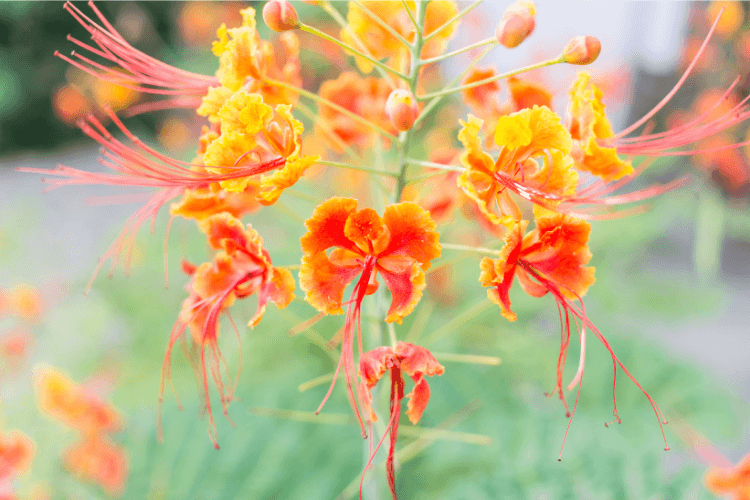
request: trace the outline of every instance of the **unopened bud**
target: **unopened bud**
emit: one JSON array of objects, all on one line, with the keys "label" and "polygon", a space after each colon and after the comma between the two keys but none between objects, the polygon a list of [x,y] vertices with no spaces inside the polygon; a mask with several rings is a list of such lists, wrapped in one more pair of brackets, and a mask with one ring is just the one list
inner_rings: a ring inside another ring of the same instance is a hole
[{"label": "unopened bud", "polygon": [[283,0],[271,0],[265,4],[262,12],[263,18],[267,26],[271,29],[279,32],[299,28],[300,24],[296,10],[289,1]]},{"label": "unopened bud", "polygon": [[587,65],[595,61],[599,56],[601,49],[601,43],[596,37],[590,36],[579,36],[570,40],[563,50],[563,57],[567,63],[578,65]]},{"label": "unopened bud", "polygon": [[498,26],[495,33],[497,42],[508,48],[514,48],[524,41],[532,32],[535,26],[535,18],[536,10],[533,2],[524,0],[519,0],[508,7],[504,13]]},{"label": "unopened bud", "polygon": [[419,114],[419,110],[416,99],[412,93],[406,90],[400,89],[396,89],[391,92],[387,100],[385,107],[385,112],[394,128],[403,132],[411,129]]}]

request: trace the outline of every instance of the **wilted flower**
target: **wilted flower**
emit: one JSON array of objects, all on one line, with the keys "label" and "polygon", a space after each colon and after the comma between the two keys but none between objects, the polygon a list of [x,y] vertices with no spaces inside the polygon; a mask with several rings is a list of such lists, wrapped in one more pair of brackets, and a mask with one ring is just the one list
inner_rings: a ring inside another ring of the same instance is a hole
[{"label": "wilted flower", "polygon": [[[365,415],[370,424],[378,419],[372,408],[371,390],[388,370],[391,373],[390,417],[383,436],[370,457],[363,472],[362,481],[366,472],[388,433],[390,433],[390,446],[386,466],[388,484],[394,499],[396,499],[394,462],[394,456],[401,410],[401,402],[405,396],[409,399],[406,413],[411,423],[417,425],[429,401],[430,389],[425,376],[443,375],[444,369],[427,349],[407,342],[398,342],[395,347],[380,347],[360,355],[358,374],[360,378],[359,393]],[[411,377],[416,385],[410,393],[404,396],[404,382],[402,372]],[[362,497],[362,484],[360,484],[360,500]]]}]

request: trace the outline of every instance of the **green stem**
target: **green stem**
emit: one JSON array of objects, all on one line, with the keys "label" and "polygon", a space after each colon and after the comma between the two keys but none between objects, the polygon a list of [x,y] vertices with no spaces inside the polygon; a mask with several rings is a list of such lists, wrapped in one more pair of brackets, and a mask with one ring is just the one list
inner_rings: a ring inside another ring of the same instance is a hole
[{"label": "green stem", "polygon": [[398,138],[377,125],[337,104],[316,94],[282,81],[274,80],[275,79],[265,78],[264,82],[270,85],[274,85],[284,87],[299,93],[299,94],[326,106],[330,107],[371,128],[380,134],[385,136],[395,142]]},{"label": "green stem", "polygon": [[[473,67],[477,64],[497,46],[493,45],[486,49],[473,61],[469,65],[463,72],[446,85],[447,88],[451,88],[463,79]],[[413,126],[416,127],[421,121],[445,96],[439,96],[434,98],[425,106],[415,122]]]},{"label": "green stem", "polygon": [[420,65],[425,65],[435,63],[474,49],[487,45],[495,45],[498,43],[494,36],[475,43],[454,51],[450,52],[428,59],[420,60]]},{"label": "green stem", "polygon": [[365,59],[369,61],[373,64],[394,75],[406,80],[406,76],[394,69],[388,66],[382,62],[360,51],[336,38],[329,35],[311,26],[301,23],[299,29],[312,34],[318,36],[339,46],[345,50]]},{"label": "green stem", "polygon": [[483,247],[477,247],[465,245],[445,243],[441,243],[442,250],[443,249],[470,252],[487,254],[497,256],[501,254],[501,250],[492,249]]},{"label": "green stem", "polygon": [[451,88],[436,92],[426,94],[416,97],[420,101],[451,94],[479,86],[529,71],[556,64],[565,62],[564,56],[559,56],[559,57],[537,63],[488,78],[467,84]]},{"label": "green stem", "polygon": [[[343,18],[336,8],[333,7],[329,1],[324,0],[320,2],[320,6],[337,22],[342,29],[347,31],[361,50],[369,54],[371,53],[364,43],[350,27],[347,20]],[[391,75],[378,66],[374,67],[389,84],[392,89],[397,88],[391,77]]]},{"label": "green stem", "polygon": [[[407,4],[406,0],[401,0],[404,8],[406,11],[416,30],[416,31],[421,32],[421,27],[424,23],[423,19],[420,24],[412,13]],[[419,17],[419,13],[418,11],[416,17]],[[419,12],[419,7],[416,8]]]},{"label": "green stem", "polygon": [[383,171],[371,168],[358,166],[346,163],[323,160],[319,160],[315,163],[331,166],[348,169],[360,171],[376,175],[391,177],[397,177],[397,173],[391,172]]},{"label": "green stem", "polygon": [[464,172],[466,169],[462,167],[448,165],[432,162],[408,158],[404,161],[411,165],[424,167],[429,168],[434,168],[449,171]]},{"label": "green stem", "polygon": [[471,5],[466,8],[438,28],[433,31],[423,39],[425,43],[456,21],[463,17],[480,4],[482,0],[477,0]]},{"label": "green stem", "polygon": [[367,8],[361,2],[357,0],[353,0],[353,4],[354,3],[374,21],[387,31],[394,37],[396,38],[409,48],[412,44],[395,30],[391,26],[378,16]]}]

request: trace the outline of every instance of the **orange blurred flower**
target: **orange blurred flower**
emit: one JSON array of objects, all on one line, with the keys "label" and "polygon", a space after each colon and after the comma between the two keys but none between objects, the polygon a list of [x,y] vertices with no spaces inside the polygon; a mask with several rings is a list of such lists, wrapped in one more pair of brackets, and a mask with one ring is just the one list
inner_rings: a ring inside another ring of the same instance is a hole
[{"label": "orange blurred flower", "polygon": [[[377,125],[393,134],[397,133],[385,111],[386,102],[391,91],[391,87],[386,80],[374,77],[360,77],[356,72],[342,72],[337,79],[323,82],[319,90],[320,96]],[[316,133],[324,134],[330,130],[346,145],[356,145],[362,148],[371,147],[378,138],[378,134],[360,121],[356,120],[334,108],[321,104],[319,111],[318,121],[316,125]],[[327,144],[333,151],[342,152],[341,146],[334,141]]]},{"label": "orange blurred flower", "polygon": [[732,500],[750,500],[750,455],[746,455],[737,465],[731,468],[722,469],[714,468],[709,469],[704,478],[705,486],[713,493],[719,495],[731,495]]},{"label": "orange blurred flower", "polygon": [[123,425],[120,415],[114,407],[100,399],[96,394],[82,386],[77,385],[62,373],[54,369],[50,368],[44,370],[38,378],[37,385],[40,409],[54,418],[80,431],[86,435],[100,435],[119,431]]},{"label": "orange blurred flower", "polygon": [[[360,378],[359,393],[365,415],[370,425],[378,419],[372,408],[371,390],[388,370],[391,373],[390,418],[383,436],[371,455],[364,469],[360,486],[360,500],[362,496],[362,482],[367,471],[379,448],[385,439],[386,435],[390,432],[390,446],[386,466],[388,484],[394,499],[396,498],[395,483],[394,456],[401,410],[401,401],[405,397],[409,399],[406,413],[411,423],[417,425],[430,399],[430,388],[424,376],[443,375],[444,367],[438,363],[427,349],[407,342],[398,342],[395,347],[381,347],[365,353],[360,357],[358,374]],[[404,381],[402,372],[411,377],[415,384],[413,390],[404,397]]]},{"label": "orange blurred flower", "polygon": [[[400,323],[414,308],[421,297],[425,284],[424,272],[430,265],[431,260],[440,256],[440,248],[434,222],[426,210],[411,202],[401,202],[387,207],[382,218],[373,210],[368,208],[357,211],[357,199],[334,197],[320,204],[306,222],[307,232],[301,240],[304,255],[300,272],[300,288],[306,292],[306,300],[319,311],[330,314],[342,314],[344,289],[358,276],[347,309],[341,356],[330,388],[321,405],[320,410],[334,387],[340,368],[344,365],[350,402],[355,413],[362,424],[352,388],[354,376],[353,337],[355,325],[359,328],[361,302],[365,295],[373,293],[377,288],[377,274],[381,275],[392,295],[392,301],[385,320]],[[363,346],[359,336],[360,354]]]},{"label": "orange blurred flower", "polygon": [[91,436],[68,448],[63,455],[63,463],[69,471],[83,480],[97,484],[111,496],[119,496],[123,493],[128,473],[128,458],[124,449],[105,438],[98,436]]},{"label": "orange blurred flower", "polygon": [[[409,62],[409,50],[404,44],[376,21],[355,2],[349,2],[347,18],[348,25],[341,30],[341,40],[353,47],[359,48],[358,41],[362,42],[371,56],[379,60],[387,58],[387,64],[400,71],[405,70],[404,66]],[[411,1],[404,2],[389,0],[363,0],[360,4],[408,41],[414,41],[414,25],[405,9],[415,10],[415,3]],[[459,13],[455,2],[444,0],[431,0],[426,6],[424,29],[424,36],[428,37]],[[426,59],[443,54],[449,40],[454,36],[458,23],[457,21],[448,25],[432,37],[423,47],[421,57]],[[355,56],[356,64],[362,72],[369,73],[373,68],[373,64],[368,60]]]}]

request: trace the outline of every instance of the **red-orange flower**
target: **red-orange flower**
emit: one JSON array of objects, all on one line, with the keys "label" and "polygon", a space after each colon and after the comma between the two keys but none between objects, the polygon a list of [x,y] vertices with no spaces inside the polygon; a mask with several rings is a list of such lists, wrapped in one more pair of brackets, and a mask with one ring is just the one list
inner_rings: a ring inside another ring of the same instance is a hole
[{"label": "red-orange flower", "polygon": [[[443,375],[444,367],[438,363],[427,349],[407,342],[398,342],[394,348],[384,346],[365,353],[360,357],[358,374],[360,378],[359,393],[365,415],[370,424],[378,419],[372,408],[371,390],[389,369],[391,377],[390,419],[381,439],[365,467],[362,480],[374,457],[389,431],[390,433],[390,447],[386,465],[387,480],[394,500],[396,500],[394,466],[393,462],[401,409],[401,401],[405,397],[409,398],[406,413],[411,423],[417,425],[430,399],[430,388],[424,376]],[[414,389],[404,397],[404,382],[402,372],[411,377],[415,384]],[[362,496],[362,482],[360,488],[360,499]]]},{"label": "red-orange flower", "polygon": [[731,495],[732,500],[750,500],[750,455],[746,455],[735,467],[724,469],[711,468],[706,474],[704,480],[707,488],[713,493],[720,495]]},{"label": "red-orange flower", "polygon": [[[577,385],[579,394],[584,368],[587,329],[592,331],[610,353],[616,374],[618,364],[630,379],[642,390],[641,386],[617,358],[605,338],[587,317],[582,297],[594,281],[594,268],[586,266],[591,257],[588,245],[590,226],[587,222],[566,215],[535,208],[536,229],[524,235],[528,221],[521,221],[509,227],[505,239],[505,244],[497,259],[485,258],[481,261],[481,274],[479,279],[483,286],[490,287],[487,297],[500,306],[503,317],[515,322],[516,316],[512,311],[509,292],[516,276],[523,290],[533,297],[540,297],[550,293],[555,300],[560,313],[561,341],[557,365],[556,384],[550,395],[558,394],[571,420],[576,408],[578,395],[571,414],[565,399],[562,380],[571,334],[571,318],[575,324],[582,343],[578,369],[567,390],[571,390]],[[652,406],[661,425],[662,417],[658,406],[644,390],[645,394]],[[615,401],[613,413],[616,423],[620,421]]]},{"label": "red-orange flower", "polygon": [[[306,300],[318,310],[331,314],[342,314],[344,289],[359,275],[348,304],[342,347],[342,353],[331,387],[322,404],[321,409],[333,389],[339,370],[343,364],[346,375],[349,398],[355,413],[361,421],[352,386],[354,377],[353,332],[355,325],[359,326],[361,302],[366,294],[374,292],[377,287],[377,274],[381,275],[392,296],[392,302],[385,321],[401,323],[402,319],[411,312],[421,297],[425,284],[425,272],[432,259],[439,257],[441,249],[433,221],[426,210],[411,202],[402,202],[387,207],[382,218],[373,210],[368,208],[357,211],[357,199],[335,197],[324,202],[315,209],[311,218],[306,221],[308,231],[300,241],[304,253],[300,274],[300,286],[306,293]],[[358,346],[362,354],[361,335]]]},{"label": "red-orange flower", "polygon": [[24,434],[18,431],[12,431],[4,435],[0,435],[0,484],[2,484],[16,475],[21,474],[28,470],[31,464],[35,451],[34,443]]},{"label": "red-orange flower", "polygon": [[280,308],[286,307],[293,298],[294,281],[289,270],[273,267],[268,253],[263,247],[263,242],[258,232],[227,213],[220,213],[206,218],[199,223],[202,230],[206,233],[209,245],[218,252],[212,261],[196,266],[185,263],[182,268],[192,276],[187,288],[191,295],[183,302],[181,312],[171,334],[163,365],[160,398],[161,405],[166,380],[171,377],[171,355],[175,342],[182,337],[188,326],[193,343],[200,349],[200,372],[207,411],[209,416],[209,434],[216,448],[216,429],[211,408],[208,383],[209,371],[220,396],[221,405],[225,415],[238,377],[225,381],[226,365],[218,345],[219,317],[235,300],[258,294],[258,307],[248,326],[255,327],[264,314],[267,303],[271,301]]},{"label": "red-orange flower", "polygon": [[118,496],[123,492],[128,474],[128,459],[125,450],[105,438],[95,436],[86,438],[80,442],[68,448],[63,455],[63,461],[66,469],[82,479],[100,485],[109,495]]}]

